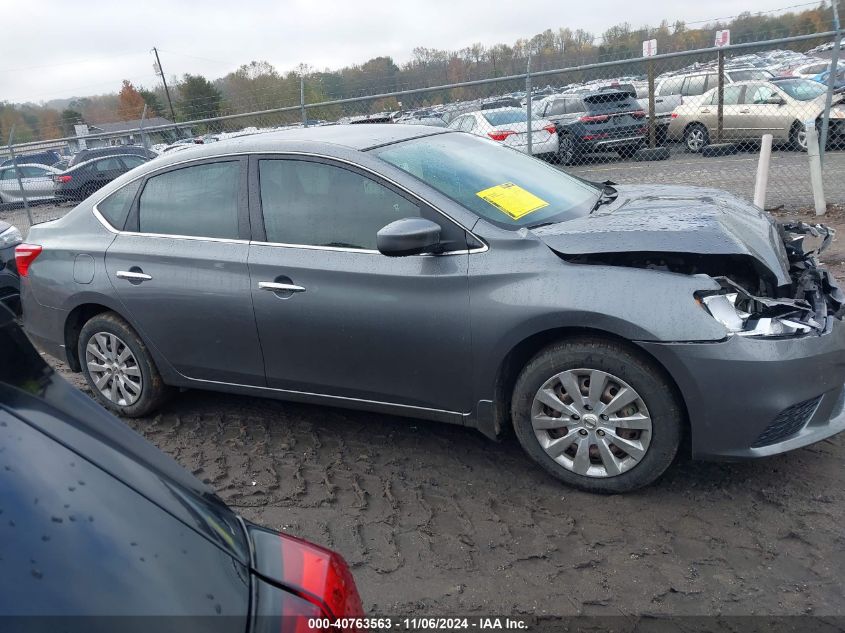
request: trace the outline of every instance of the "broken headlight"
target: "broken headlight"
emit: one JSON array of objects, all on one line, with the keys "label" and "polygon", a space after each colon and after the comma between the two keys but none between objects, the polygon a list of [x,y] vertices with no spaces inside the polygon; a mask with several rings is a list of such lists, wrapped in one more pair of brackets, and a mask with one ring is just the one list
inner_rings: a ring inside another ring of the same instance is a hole
[{"label": "broken headlight", "polygon": [[714,293],[700,293],[698,299],[703,308],[726,328],[730,334],[754,337],[781,336],[790,336],[818,331],[822,331],[823,327],[815,317],[815,313],[808,302],[800,300],[756,297],[728,279],[722,277],[717,279],[722,285],[722,290]]}]

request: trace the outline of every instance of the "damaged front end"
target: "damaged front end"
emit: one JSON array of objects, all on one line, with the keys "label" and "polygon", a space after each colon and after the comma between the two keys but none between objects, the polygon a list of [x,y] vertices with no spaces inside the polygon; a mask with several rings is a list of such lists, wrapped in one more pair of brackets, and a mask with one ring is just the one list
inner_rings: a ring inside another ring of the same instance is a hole
[{"label": "damaged front end", "polygon": [[722,286],[719,291],[698,293],[696,297],[704,308],[731,333],[741,336],[789,336],[824,331],[829,316],[841,319],[845,313],[843,294],[828,271],[819,267],[817,257],[832,242],[835,230],[820,224],[812,225],[802,222],[780,223],[779,229],[786,251],[792,283],[786,294],[783,289],[774,296],[757,296],[727,276],[713,277]]}]

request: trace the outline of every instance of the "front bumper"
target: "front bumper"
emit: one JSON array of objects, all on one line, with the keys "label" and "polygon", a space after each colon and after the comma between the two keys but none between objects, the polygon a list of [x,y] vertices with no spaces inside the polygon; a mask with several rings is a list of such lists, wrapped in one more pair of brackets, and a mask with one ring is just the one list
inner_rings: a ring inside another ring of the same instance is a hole
[{"label": "front bumper", "polygon": [[667,343],[641,342],[640,346],[654,356],[675,379],[686,405],[691,429],[693,458],[730,459],[765,457],[812,444],[845,430],[845,323],[828,316],[824,333],[779,339],[749,338],[734,336],[717,343]]}]

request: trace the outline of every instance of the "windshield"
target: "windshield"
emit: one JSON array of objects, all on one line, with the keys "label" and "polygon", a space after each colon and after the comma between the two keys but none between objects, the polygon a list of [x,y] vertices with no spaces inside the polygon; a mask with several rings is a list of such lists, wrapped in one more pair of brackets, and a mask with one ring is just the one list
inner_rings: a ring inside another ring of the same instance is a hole
[{"label": "windshield", "polygon": [[526,110],[516,109],[506,110],[484,112],[483,115],[490,125],[495,126],[506,125],[516,123],[523,123],[527,122],[527,114]]},{"label": "windshield", "polygon": [[827,88],[822,84],[811,80],[794,79],[794,80],[779,81],[776,85],[794,99],[801,101],[807,101],[812,100],[824,94]]},{"label": "windshield", "polygon": [[542,161],[483,138],[461,133],[448,133],[414,139],[372,150],[379,158],[417,178],[487,220],[504,227],[520,227],[568,220],[587,215],[599,196],[599,190],[585,182],[572,177]]}]

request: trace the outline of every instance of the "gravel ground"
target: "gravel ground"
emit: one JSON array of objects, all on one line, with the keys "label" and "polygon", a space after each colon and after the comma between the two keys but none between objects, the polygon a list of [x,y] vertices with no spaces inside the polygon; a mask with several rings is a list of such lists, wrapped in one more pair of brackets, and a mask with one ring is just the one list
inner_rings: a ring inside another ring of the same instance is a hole
[{"label": "gravel ground", "polygon": [[[457,614],[614,615],[790,614],[845,615],[845,468],[845,438],[841,436],[789,454],[761,461],[726,464],[678,462],[658,484],[627,496],[595,497],[563,487],[532,464],[511,436],[495,444],[472,430],[414,420],[191,390],[179,395],[154,417],[126,422],[217,490],[223,499],[249,520],[314,540],[340,551],[351,564],[367,609],[373,613],[420,616]],[[845,283],[845,248],[840,237],[824,258]],[[845,213],[834,208],[824,221],[845,232]],[[82,380],[57,366],[85,392]],[[791,214],[809,221],[811,215]]]}]

